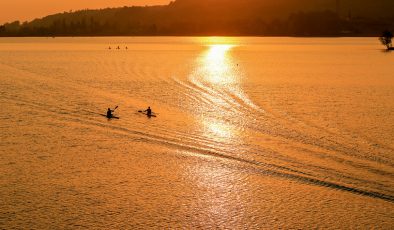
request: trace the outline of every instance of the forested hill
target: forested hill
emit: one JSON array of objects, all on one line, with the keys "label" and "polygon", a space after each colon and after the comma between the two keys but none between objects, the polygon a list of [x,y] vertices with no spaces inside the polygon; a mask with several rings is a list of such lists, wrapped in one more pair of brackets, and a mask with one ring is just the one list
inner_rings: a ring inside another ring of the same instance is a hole
[{"label": "forested hill", "polygon": [[21,23],[17,21],[0,26],[0,36],[84,36],[169,35],[239,35],[276,36],[376,36],[384,30],[394,30],[394,0],[388,0],[255,0],[177,0],[165,6],[128,7],[103,9],[97,10],[85,10],[55,14],[28,22]]}]

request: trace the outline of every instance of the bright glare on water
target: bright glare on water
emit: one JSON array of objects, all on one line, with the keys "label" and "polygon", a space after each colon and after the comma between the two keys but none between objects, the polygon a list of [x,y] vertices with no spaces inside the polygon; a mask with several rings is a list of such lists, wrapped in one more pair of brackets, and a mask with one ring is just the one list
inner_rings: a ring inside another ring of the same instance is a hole
[{"label": "bright glare on water", "polygon": [[[73,229],[77,228],[114,229],[165,228],[274,229],[324,228],[389,229],[394,225],[394,80],[392,70],[394,53],[384,52],[376,38],[246,38],[110,37],[106,38],[0,38],[0,104],[3,110],[0,116],[0,229]],[[108,107],[119,106],[113,113],[121,119],[107,119],[105,115]],[[150,105],[156,117],[148,117],[142,113]]]}]

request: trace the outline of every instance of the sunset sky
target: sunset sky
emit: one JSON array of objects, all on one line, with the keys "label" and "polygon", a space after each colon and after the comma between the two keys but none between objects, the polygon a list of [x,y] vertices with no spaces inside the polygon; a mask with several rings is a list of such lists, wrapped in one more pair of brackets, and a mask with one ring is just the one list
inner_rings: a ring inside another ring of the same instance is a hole
[{"label": "sunset sky", "polygon": [[35,18],[39,18],[47,15],[71,10],[85,9],[88,8],[93,9],[111,7],[127,6],[138,5],[158,5],[167,4],[172,0],[0,0],[0,24],[7,22],[18,20],[22,21],[31,20]]}]

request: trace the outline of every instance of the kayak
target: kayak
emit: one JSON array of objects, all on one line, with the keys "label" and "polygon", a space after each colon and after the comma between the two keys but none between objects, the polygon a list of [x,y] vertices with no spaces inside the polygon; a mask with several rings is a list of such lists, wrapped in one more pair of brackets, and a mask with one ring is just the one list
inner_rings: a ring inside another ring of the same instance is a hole
[{"label": "kayak", "polygon": [[100,115],[105,117],[109,119],[121,119],[118,117],[113,115],[110,117],[106,117],[108,116],[104,114],[100,114]]},{"label": "kayak", "polygon": [[148,115],[147,112],[142,111],[138,111],[138,112],[147,116],[150,118],[151,117],[158,117],[156,115],[152,114]]}]

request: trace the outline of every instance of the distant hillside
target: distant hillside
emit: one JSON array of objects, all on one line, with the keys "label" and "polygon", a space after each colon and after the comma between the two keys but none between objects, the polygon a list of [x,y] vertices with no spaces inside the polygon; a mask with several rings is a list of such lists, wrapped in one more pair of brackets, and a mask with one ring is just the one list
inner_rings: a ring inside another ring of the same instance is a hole
[{"label": "distant hillside", "polygon": [[95,10],[85,10],[74,12],[67,12],[53,15],[23,23],[18,22],[8,23],[0,26],[0,36],[89,36],[164,35],[254,35],[263,36],[272,35],[279,36],[283,35],[290,36],[372,36],[380,34],[384,29],[394,30],[394,0],[263,0],[177,0],[165,6],[129,7]]}]

